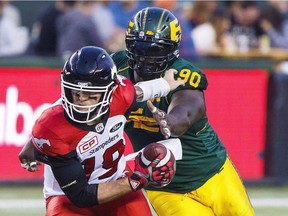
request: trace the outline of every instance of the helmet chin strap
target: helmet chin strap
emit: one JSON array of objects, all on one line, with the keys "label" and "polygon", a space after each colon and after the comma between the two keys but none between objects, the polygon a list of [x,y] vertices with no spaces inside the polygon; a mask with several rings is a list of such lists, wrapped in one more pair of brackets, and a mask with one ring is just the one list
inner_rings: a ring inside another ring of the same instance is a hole
[{"label": "helmet chin strap", "polygon": [[[96,108],[96,109],[89,113],[80,113],[73,109],[73,114],[74,118],[77,118],[78,120],[83,121],[87,120],[87,116],[90,115],[89,118],[90,119],[91,119],[96,116],[99,109],[99,107]],[[102,118],[102,116],[99,117],[92,121],[85,124],[90,125],[97,124],[97,122],[99,122]]]},{"label": "helmet chin strap", "polygon": [[88,126],[99,124],[97,123],[101,122],[102,119],[104,115],[101,116],[93,121],[87,123],[87,125],[90,125]]},{"label": "helmet chin strap", "polygon": [[[81,113],[77,113],[76,111],[72,111],[74,112],[74,119],[75,117],[79,120],[83,121],[87,119],[87,115],[89,114]],[[100,121],[101,123],[101,121],[104,116],[103,114],[102,116],[101,116],[90,122],[86,123],[88,126],[89,124],[89,126],[98,124]],[[89,117],[92,118],[96,115],[96,112],[92,112],[94,113]]]}]

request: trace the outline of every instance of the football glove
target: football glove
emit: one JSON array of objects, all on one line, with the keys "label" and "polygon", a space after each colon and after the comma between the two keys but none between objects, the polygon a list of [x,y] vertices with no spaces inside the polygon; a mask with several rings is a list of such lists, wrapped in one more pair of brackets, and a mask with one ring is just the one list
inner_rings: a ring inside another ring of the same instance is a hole
[{"label": "football glove", "polygon": [[[165,156],[164,154],[158,154],[158,156],[152,161],[145,161],[144,163],[145,158],[142,157],[142,152],[141,152],[136,156],[135,161],[135,167],[134,172],[129,178],[129,182],[132,189],[134,191],[144,188],[148,186],[158,187],[162,187],[165,186],[170,183],[174,175],[175,171],[175,165],[172,161],[168,161],[167,163],[162,166],[157,166],[160,162]],[[144,165],[147,164],[149,165]]]}]

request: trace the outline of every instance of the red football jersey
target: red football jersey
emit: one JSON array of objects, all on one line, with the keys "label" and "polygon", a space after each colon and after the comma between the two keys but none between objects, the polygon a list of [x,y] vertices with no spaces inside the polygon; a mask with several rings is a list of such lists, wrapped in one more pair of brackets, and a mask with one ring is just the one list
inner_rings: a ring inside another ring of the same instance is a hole
[{"label": "red football jersey", "polygon": [[[119,84],[113,93],[109,117],[105,125],[100,125],[105,128],[100,133],[96,132],[99,125],[96,125],[93,131],[81,129],[71,124],[65,117],[61,99],[46,110],[42,114],[35,123],[32,133],[32,139],[35,146],[42,154],[54,157],[68,154],[73,151],[77,151],[77,157],[84,169],[89,183],[99,183],[112,181],[124,176],[125,172],[126,162],[124,156],[126,142],[124,138],[124,126],[126,122],[126,118],[124,115],[131,107],[135,99],[135,93],[134,86],[129,79],[122,79],[123,84]],[[64,194],[56,180],[49,165],[45,165],[44,177],[44,193],[45,197],[56,195]]]}]

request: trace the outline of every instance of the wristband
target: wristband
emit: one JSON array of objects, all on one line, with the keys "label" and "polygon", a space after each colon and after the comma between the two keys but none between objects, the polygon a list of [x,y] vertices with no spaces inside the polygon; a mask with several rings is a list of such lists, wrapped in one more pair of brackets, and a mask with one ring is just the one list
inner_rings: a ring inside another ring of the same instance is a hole
[{"label": "wristband", "polygon": [[151,80],[137,83],[135,86],[141,89],[143,93],[143,97],[142,98],[139,102],[141,102],[159,97],[162,97],[167,96],[170,91],[170,87],[167,81],[162,78],[158,78],[158,79]]}]

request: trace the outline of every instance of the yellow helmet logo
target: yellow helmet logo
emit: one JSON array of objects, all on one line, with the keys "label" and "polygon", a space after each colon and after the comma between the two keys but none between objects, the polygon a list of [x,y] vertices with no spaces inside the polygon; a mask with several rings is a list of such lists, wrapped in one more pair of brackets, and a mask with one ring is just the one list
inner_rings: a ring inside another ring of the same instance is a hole
[{"label": "yellow helmet logo", "polygon": [[174,20],[170,22],[171,36],[171,40],[177,42],[180,40],[181,34],[181,29],[180,25],[178,21],[178,19],[174,19]]}]

